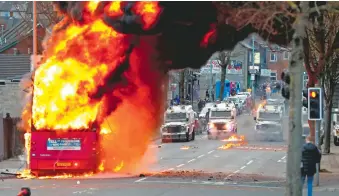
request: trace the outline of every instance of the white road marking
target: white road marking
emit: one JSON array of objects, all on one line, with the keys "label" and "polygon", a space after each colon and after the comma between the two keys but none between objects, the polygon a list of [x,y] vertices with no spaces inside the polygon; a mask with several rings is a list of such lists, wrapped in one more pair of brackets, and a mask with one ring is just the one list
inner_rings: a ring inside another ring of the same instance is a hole
[{"label": "white road marking", "polygon": [[[152,181],[142,181],[140,182],[149,183],[153,183],[170,184],[192,184],[209,185],[219,185],[220,182],[214,183],[209,181],[195,182],[184,182],[172,181],[168,181],[154,180],[156,181],[150,180]],[[256,185],[245,185],[234,183],[232,184],[226,183],[223,184],[227,186],[238,187],[245,187],[258,188],[275,189],[285,189],[285,187],[271,187]]]},{"label": "white road marking", "polygon": [[187,162],[188,163],[195,161],[197,159],[192,159]]},{"label": "white road marking", "polygon": [[241,170],[247,167],[245,166],[243,166],[239,169]]},{"label": "white road marking", "polygon": [[171,168],[167,169],[167,171],[171,171],[175,169],[174,168]]},{"label": "white road marking", "polygon": [[181,164],[177,166],[175,166],[179,168],[180,167],[184,166],[186,164]]},{"label": "white road marking", "polygon": [[233,172],[235,174],[241,171],[237,170]]},{"label": "white road marking", "polygon": [[199,156],[196,158],[200,158],[206,155],[204,155],[204,154]]},{"label": "white road marking", "polygon": [[280,159],[285,159],[287,157],[285,156]]},{"label": "white road marking", "polygon": [[214,150],[210,151],[207,153],[210,154],[214,152]]},{"label": "white road marking", "polygon": [[226,183],[224,182],[216,182],[215,185],[224,185]]},{"label": "white road marking", "polygon": [[233,174],[230,174],[223,179],[226,180],[233,176],[235,174],[231,173]]},{"label": "white road marking", "polygon": [[147,179],[147,177],[143,177],[145,178],[142,178],[138,180],[134,181],[136,182],[140,182],[146,179]]},{"label": "white road marking", "polygon": [[254,162],[252,161],[254,160],[251,160],[245,165],[248,165]]}]

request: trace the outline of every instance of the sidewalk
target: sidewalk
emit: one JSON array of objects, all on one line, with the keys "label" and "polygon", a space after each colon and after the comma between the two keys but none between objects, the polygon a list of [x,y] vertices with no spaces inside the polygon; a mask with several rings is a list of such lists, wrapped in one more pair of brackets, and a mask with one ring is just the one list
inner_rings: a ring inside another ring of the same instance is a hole
[{"label": "sidewalk", "polygon": [[320,174],[320,186],[316,189],[319,189],[329,191],[339,191],[339,147],[332,145],[331,146],[331,153],[327,155],[322,155],[321,165],[321,169],[322,171]]},{"label": "sidewalk", "polygon": [[26,162],[23,158],[19,157],[17,158],[13,158],[6,160],[0,161],[0,179],[8,178],[12,178],[16,176],[11,175],[1,174],[3,172],[13,174],[17,174],[15,173],[22,171],[24,168],[25,170]]}]

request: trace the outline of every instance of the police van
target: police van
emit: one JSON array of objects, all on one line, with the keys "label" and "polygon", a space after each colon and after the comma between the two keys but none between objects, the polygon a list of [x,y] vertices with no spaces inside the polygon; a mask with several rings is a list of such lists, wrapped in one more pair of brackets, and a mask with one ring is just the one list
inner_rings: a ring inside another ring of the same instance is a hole
[{"label": "police van", "polygon": [[207,129],[208,139],[216,139],[227,138],[236,133],[237,133],[237,125],[235,117],[236,115],[236,109],[234,106],[227,103],[219,103],[221,104],[216,104],[211,108],[209,116],[208,128]]},{"label": "police van", "polygon": [[258,108],[256,116],[254,119],[256,121],[255,128],[255,135],[256,139],[260,140],[265,139],[279,141],[283,141],[283,114],[280,106],[274,105],[263,105]]},{"label": "police van", "polygon": [[161,128],[162,141],[164,142],[169,140],[171,141],[176,140],[187,141],[193,140],[195,139],[196,119],[197,118],[196,114],[193,110],[191,105],[180,105],[176,106],[172,106],[167,109],[165,113],[165,120],[164,124]]}]

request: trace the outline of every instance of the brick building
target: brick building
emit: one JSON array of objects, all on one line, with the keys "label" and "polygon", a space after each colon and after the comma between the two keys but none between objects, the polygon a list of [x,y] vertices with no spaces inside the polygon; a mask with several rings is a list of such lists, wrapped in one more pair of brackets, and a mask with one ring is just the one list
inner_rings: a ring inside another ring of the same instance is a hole
[{"label": "brick building", "polygon": [[290,50],[286,48],[281,47],[274,45],[272,47],[271,45],[267,56],[267,60],[268,69],[271,69],[272,71],[271,76],[271,80],[281,80],[281,74],[283,71],[283,70],[288,68],[290,57]]}]

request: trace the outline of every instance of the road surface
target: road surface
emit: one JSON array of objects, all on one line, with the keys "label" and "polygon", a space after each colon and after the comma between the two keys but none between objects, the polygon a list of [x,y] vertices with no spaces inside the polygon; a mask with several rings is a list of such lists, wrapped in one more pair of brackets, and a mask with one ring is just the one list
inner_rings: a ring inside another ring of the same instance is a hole
[{"label": "road surface", "polygon": [[[244,135],[247,140],[247,144],[240,146],[224,150],[218,148],[226,143],[218,140],[207,140],[206,134],[197,136],[195,141],[180,143],[169,143],[161,144],[160,140],[151,145],[148,153],[146,154],[144,162],[154,162],[143,172],[147,175],[135,176],[120,176],[112,174],[101,174],[85,179],[58,179],[36,180],[25,180],[11,179],[0,181],[0,196],[7,196],[16,194],[20,187],[27,186],[32,188],[33,196],[46,195],[50,196],[85,195],[98,195],[102,196],[109,195],[140,196],[146,195],[151,196],[194,195],[198,196],[209,195],[213,196],[222,195],[230,195],[277,196],[284,195],[284,183],[286,163],[286,142],[256,141],[253,133],[254,125],[254,121],[252,117],[244,114],[237,118],[239,135]],[[315,192],[320,192],[324,196],[331,196],[338,195],[338,192],[333,192],[325,191],[320,188]],[[284,135],[285,141],[287,137],[287,123],[285,120],[286,129]],[[154,156],[154,151],[158,152]],[[148,175],[145,173],[150,173],[153,175]]]}]

